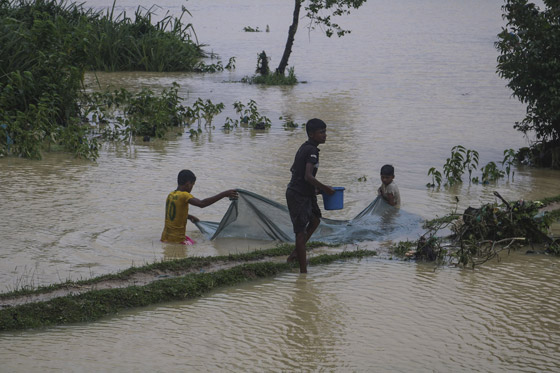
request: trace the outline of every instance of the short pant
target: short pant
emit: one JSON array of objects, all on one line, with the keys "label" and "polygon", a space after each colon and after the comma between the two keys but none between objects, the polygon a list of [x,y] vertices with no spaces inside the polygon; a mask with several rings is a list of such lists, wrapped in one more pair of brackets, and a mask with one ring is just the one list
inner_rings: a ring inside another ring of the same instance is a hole
[{"label": "short pant", "polygon": [[291,189],[286,189],[286,198],[291,220],[293,225],[293,229],[295,234],[305,231],[307,226],[314,216],[318,219],[322,218],[321,211],[318,205],[316,196],[305,196]]}]

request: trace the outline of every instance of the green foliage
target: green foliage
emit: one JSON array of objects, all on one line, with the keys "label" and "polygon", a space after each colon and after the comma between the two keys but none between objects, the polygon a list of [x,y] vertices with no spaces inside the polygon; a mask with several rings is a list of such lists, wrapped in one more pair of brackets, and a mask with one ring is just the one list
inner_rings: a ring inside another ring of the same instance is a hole
[{"label": "green foliage", "polygon": [[[437,262],[438,265],[448,263],[466,267],[474,267],[494,258],[498,258],[501,251],[512,249],[519,245],[536,244],[544,244],[547,252],[556,255],[560,255],[560,242],[548,236],[548,232],[551,224],[557,217],[555,213],[560,211],[540,212],[544,204],[538,201],[525,201],[521,200],[510,202],[505,201],[498,192],[493,193],[502,201],[501,205],[497,203],[486,204],[478,208],[469,207],[460,216],[455,211],[443,217],[426,221],[423,227],[429,230],[417,241],[416,251],[410,249],[410,245],[406,246],[398,245],[392,252],[397,256]],[[453,234],[446,237],[439,237],[437,232],[448,227]],[[556,200],[559,196],[550,198]]]},{"label": "green foliage", "polygon": [[368,176],[364,175],[360,177],[358,177],[357,181],[360,182],[365,182],[367,181],[367,177]]},{"label": "green foliage", "polygon": [[84,33],[74,33],[72,23],[78,19],[75,6],[59,6],[49,2],[39,2],[35,8],[24,2],[15,2],[1,1],[0,6],[0,44],[1,48],[0,67],[0,125],[0,155],[12,154],[32,158],[40,158],[43,150],[54,145],[88,158],[97,156],[97,142],[89,136],[89,128],[78,119],[79,109],[75,99],[81,88],[81,80],[83,75],[87,45]]},{"label": "green foliage", "polygon": [[200,61],[194,64],[192,68],[192,71],[200,73],[212,73],[221,72],[225,70],[230,70],[230,71],[235,69],[235,57],[230,57],[225,67],[222,61],[218,60],[216,63],[208,64],[203,61]]},{"label": "green foliage", "polygon": [[104,140],[126,140],[133,136],[155,137],[162,138],[173,127],[179,127],[187,124],[187,117],[192,109],[181,105],[182,98],[178,96],[179,85],[174,82],[171,88],[163,90],[160,95],[156,95],[152,90],[145,88],[135,94],[123,89],[110,92],[96,92],[89,94],[84,94],[82,101],[83,117],[90,118],[90,122],[99,132]]},{"label": "green foliage", "polygon": [[204,100],[199,97],[193,105],[188,111],[189,122],[195,119],[198,123],[198,127],[200,128],[202,124],[202,119],[206,120],[205,121],[205,126],[211,126],[212,121],[214,117],[222,112],[225,107],[223,103],[214,104],[210,99]]},{"label": "green foliage", "polygon": [[416,246],[416,242],[412,241],[401,241],[396,244],[390,247],[389,250],[390,253],[398,257],[405,257],[406,254],[412,249]]},{"label": "green foliage", "polygon": [[492,162],[488,162],[485,166],[481,168],[482,176],[482,183],[485,184],[496,181],[501,178],[505,175],[504,171],[500,170],[495,163],[491,161]]},{"label": "green foliage", "polygon": [[306,16],[311,20],[310,28],[313,29],[318,26],[323,30],[328,37],[330,37],[335,34],[340,37],[352,31],[343,29],[338,24],[333,21],[333,17],[336,17],[350,14],[352,9],[357,9],[363,5],[367,0],[308,0],[307,2],[302,1],[305,5]]},{"label": "green foliage", "polygon": [[343,29],[333,21],[333,17],[349,14],[352,9],[358,9],[367,0],[298,0],[294,2],[294,8],[291,27],[289,27],[287,40],[282,57],[276,70],[276,73],[283,76],[288,65],[289,56],[290,56],[298,27],[301,8],[304,5],[305,15],[310,21],[309,26],[309,30],[313,30],[317,25],[329,37],[336,33],[340,37],[351,31]]},{"label": "green foliage", "polygon": [[[557,254],[558,243],[554,242],[547,234],[552,220],[547,214],[540,214],[539,209],[543,203],[519,200],[520,201],[508,202],[504,201],[503,205],[493,204],[487,204],[478,209],[472,208],[466,209],[463,217],[462,224],[455,227],[455,240],[459,245],[459,249],[455,254],[460,265],[473,267],[496,257],[501,250],[510,248],[516,242],[525,243],[544,243],[548,245],[548,251]],[[495,193],[500,198],[499,194]]]},{"label": "green foliage", "polygon": [[459,231],[462,237],[480,241],[485,240],[493,240],[495,241],[512,237],[523,237],[533,242],[543,242],[543,234],[547,233],[550,223],[544,216],[537,215],[539,208],[543,205],[537,202],[525,201],[523,200],[511,202],[507,205],[491,204],[486,204],[478,209],[467,210],[463,219],[464,224]]},{"label": "green foliage", "polygon": [[199,45],[193,40],[194,30],[191,24],[183,24],[182,19],[185,14],[191,15],[185,8],[179,17],[166,16],[158,22],[152,23],[152,7],[145,12],[138,6],[133,18],[128,17],[125,12],[115,16],[113,3],[113,8],[108,10],[105,15],[98,13],[90,14],[88,28],[88,40],[90,44],[88,51],[88,68],[94,70],[113,71],[134,70],[153,71],[194,71],[199,59],[204,55]]},{"label": "green foliage", "polygon": [[560,202],[560,195],[555,195],[557,196],[548,197],[541,199],[540,202],[541,202],[546,206],[556,202]]},{"label": "green foliage", "polygon": [[270,73],[269,62],[269,57],[267,57],[266,53],[264,50],[258,55],[256,73],[257,73],[262,76],[266,76]]},{"label": "green foliage", "polygon": [[556,143],[556,148],[560,139],[560,58],[560,1],[544,0],[544,10],[539,9],[534,3],[530,3],[526,0],[506,0],[503,10],[507,25],[498,36],[496,47],[500,52],[497,69],[501,77],[509,81],[508,86],[519,100],[527,105],[527,116],[520,122],[516,123],[514,127],[525,134],[533,131],[538,141]]},{"label": "green foliage", "polygon": [[468,149],[458,144],[451,149],[451,155],[443,166],[443,174],[434,167],[429,168],[427,176],[432,176],[432,182],[425,185],[429,187],[441,186],[444,176],[446,180],[445,186],[450,186],[458,183],[462,183],[462,177],[466,170],[469,174],[469,182],[487,184],[494,182],[508,174],[508,181],[511,172],[513,182],[514,171],[512,171],[512,167],[517,161],[518,156],[513,149],[508,149],[504,151],[504,158],[501,162],[503,168],[505,165],[505,171],[499,169],[495,162],[490,161],[485,166],[481,168],[481,180],[478,176],[472,177],[472,172],[477,169],[479,162],[479,153],[475,150]]},{"label": "green foliage", "polygon": [[196,129],[190,128],[189,131],[189,137],[192,138],[198,138],[201,133],[202,133],[202,129],[200,128]]},{"label": "green foliage", "polygon": [[516,162],[517,156],[516,152],[512,149],[505,149],[503,155],[504,153],[504,157],[501,163],[505,167],[505,171],[509,181],[510,175],[511,172],[511,178],[513,182],[515,171],[512,171],[512,167]]},{"label": "green foliage", "polygon": [[[163,97],[158,101],[151,91],[144,91],[128,103],[127,117],[119,116],[111,122],[103,120],[103,102],[95,103],[83,93],[83,76],[87,69],[111,71],[122,70],[179,71],[215,71],[223,68],[222,64],[205,65],[199,61],[203,54],[198,44],[193,40],[194,30],[190,24],[184,24],[180,19],[189,12],[184,8],[180,18],[168,16],[152,25],[152,10],[142,13],[138,7],[133,20],[124,13],[114,17],[114,6],[105,14],[82,8],[81,4],[52,0],[0,0],[0,44],[2,53],[0,59],[0,156],[15,155],[39,159],[44,149],[64,149],[84,158],[95,159],[98,153],[97,135],[92,132],[101,129],[104,138],[123,139],[131,135],[161,136],[165,127],[177,125],[179,119],[172,114],[178,107],[171,97]],[[91,124],[86,121],[89,112],[94,116],[100,116],[100,122]],[[164,108],[166,99],[170,99],[171,111]],[[226,68],[233,68],[235,61],[231,59]],[[124,97],[114,96],[108,100],[124,99]],[[103,93],[98,99],[109,99]],[[147,101],[151,105],[142,107]]]},{"label": "green foliage", "polygon": [[258,25],[256,28],[254,28],[250,26],[245,26],[243,29],[243,31],[248,32],[263,32],[259,29]]},{"label": "green foliage", "polygon": [[179,85],[174,82],[171,88],[165,89],[157,96],[152,90],[145,88],[135,94],[123,89],[110,92],[96,92],[84,96],[84,117],[90,118],[90,122],[99,132],[102,138],[106,140],[126,140],[133,136],[164,138],[173,127],[191,126],[196,123],[198,128],[188,130],[191,138],[200,136],[202,125],[211,127],[214,117],[221,113],[225,106],[221,103],[214,104],[211,100],[199,98],[190,106],[184,106],[180,103],[184,100],[178,95]]},{"label": "green foliage", "polygon": [[235,127],[242,126],[249,127],[255,129],[263,129],[271,127],[271,122],[269,118],[265,116],[260,114],[258,110],[257,104],[254,100],[250,100],[246,105],[238,101],[234,102],[233,106],[240,117],[239,119],[232,119],[229,117],[226,118],[226,121],[223,127],[225,130],[229,130]]},{"label": "green foliage", "polygon": [[462,175],[466,169],[469,173],[469,180],[473,170],[477,168],[479,155],[475,150],[468,150],[459,144],[451,149],[451,157],[447,159],[443,167],[445,178],[446,176],[448,185],[451,185],[462,182]]},{"label": "green foliage", "polygon": [[228,63],[225,67],[225,69],[230,70],[234,70],[236,66],[236,58],[234,57],[230,57],[229,61],[228,59]]},{"label": "green foliage", "polygon": [[245,83],[253,84],[274,85],[294,85],[298,83],[298,81],[293,67],[288,69],[288,75],[281,74],[276,72],[270,74],[262,75],[255,75],[251,77],[244,77],[241,81]]},{"label": "green foliage", "polygon": [[423,227],[427,229],[431,229],[444,225],[451,223],[458,219],[460,216],[455,213],[451,213],[449,214],[439,218],[435,218],[424,222]]},{"label": "green foliage", "polygon": [[435,187],[436,185],[440,186],[442,182],[442,177],[441,172],[436,169],[435,167],[431,167],[428,171],[428,176],[432,175],[432,183],[429,183],[425,185],[428,187]]},{"label": "green foliage", "polygon": [[[447,181],[445,185],[452,185],[462,182],[462,176],[466,170],[469,174],[469,181],[473,171],[477,168],[479,160],[479,153],[474,150],[467,149],[460,145],[456,145],[451,150],[451,155],[443,166],[443,174]],[[433,187],[437,184],[439,186],[441,185],[443,178],[441,172],[434,167],[431,167],[428,172],[428,176],[432,175],[432,183],[427,184],[428,187]]]},{"label": "green foliage", "polygon": [[[301,125],[299,124],[288,117],[284,118],[282,116],[278,118],[280,119],[278,120],[283,120],[283,124],[282,125],[285,130],[288,130],[297,128]],[[304,126],[302,123],[301,126]]]}]

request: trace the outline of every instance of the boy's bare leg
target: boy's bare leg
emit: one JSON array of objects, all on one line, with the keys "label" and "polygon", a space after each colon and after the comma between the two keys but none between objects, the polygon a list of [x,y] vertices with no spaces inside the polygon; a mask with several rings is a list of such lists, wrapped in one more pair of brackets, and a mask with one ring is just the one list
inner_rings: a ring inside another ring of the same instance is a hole
[{"label": "boy's bare leg", "polygon": [[[293,262],[297,257],[297,250],[295,247],[294,249],[288,257],[287,260],[288,264],[289,263]],[[297,239],[296,240],[297,242]]]},{"label": "boy's bare leg", "polygon": [[300,264],[300,273],[307,273],[306,247],[306,244],[320,223],[320,219],[314,216],[308,225],[306,231],[298,233],[296,236],[296,246],[292,253],[291,253],[286,261],[291,262],[297,257]]},{"label": "boy's bare leg", "polygon": [[300,273],[307,273],[307,269],[306,248],[306,244],[308,235],[304,232],[301,232],[296,235],[296,246],[295,250],[296,252],[300,267]]},{"label": "boy's bare leg", "polygon": [[308,242],[312,235],[319,225],[320,223],[320,219],[315,216],[313,216],[313,217],[309,223],[306,230],[307,235],[306,242]]}]

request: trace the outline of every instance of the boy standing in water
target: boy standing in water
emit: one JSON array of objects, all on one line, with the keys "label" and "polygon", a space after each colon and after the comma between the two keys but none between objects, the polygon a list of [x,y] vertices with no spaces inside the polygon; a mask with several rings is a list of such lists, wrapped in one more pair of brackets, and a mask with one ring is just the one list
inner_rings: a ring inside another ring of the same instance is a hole
[{"label": "boy standing in water", "polygon": [[300,267],[300,273],[307,273],[306,244],[320,223],[321,213],[317,203],[317,194],[321,191],[329,195],[335,194],[333,188],[323,184],[315,178],[319,165],[319,152],[318,145],[326,142],[326,125],[321,119],[311,119],[305,124],[308,139],[298,150],[290,170],[292,175],[286,191],[286,199],[296,239],[295,250],[288,256],[288,262],[298,259]]},{"label": "boy standing in water", "polygon": [[391,206],[400,207],[400,194],[397,185],[393,182],[394,178],[394,167],[391,165],[384,165],[381,169],[380,174],[382,183],[378,190],[378,195],[382,197],[385,201],[391,205]]},{"label": "boy standing in water", "polygon": [[166,201],[165,224],[161,237],[162,242],[189,244],[194,243],[186,235],[186,229],[187,219],[195,223],[200,220],[194,216],[189,214],[189,204],[202,208],[209,206],[225,197],[234,198],[238,197],[237,191],[233,189],[222,192],[212,197],[201,200],[194,197],[191,193],[197,178],[191,170],[181,170],[178,175],[178,185],[177,189],[169,194]]}]

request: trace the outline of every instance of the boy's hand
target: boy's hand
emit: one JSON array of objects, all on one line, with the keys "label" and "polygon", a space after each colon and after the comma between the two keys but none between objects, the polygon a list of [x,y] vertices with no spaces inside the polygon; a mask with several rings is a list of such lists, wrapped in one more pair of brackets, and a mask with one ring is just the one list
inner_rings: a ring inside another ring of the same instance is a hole
[{"label": "boy's hand", "polygon": [[196,223],[200,221],[197,217],[194,216],[189,214],[188,217],[188,218],[191,222]]},{"label": "boy's hand", "polygon": [[228,190],[225,192],[227,197],[231,200],[237,200],[238,198],[238,192],[234,189],[230,189],[232,190]]},{"label": "boy's hand", "polygon": [[383,195],[382,190],[382,189],[380,186],[377,191],[378,191],[378,195]]},{"label": "boy's hand", "polygon": [[322,191],[328,195],[333,195],[335,192],[333,188],[329,186],[325,186],[325,189]]}]

